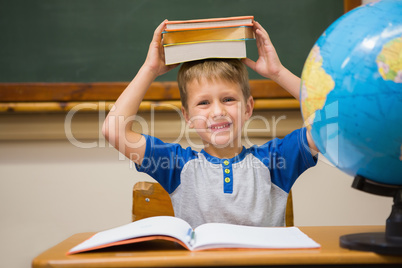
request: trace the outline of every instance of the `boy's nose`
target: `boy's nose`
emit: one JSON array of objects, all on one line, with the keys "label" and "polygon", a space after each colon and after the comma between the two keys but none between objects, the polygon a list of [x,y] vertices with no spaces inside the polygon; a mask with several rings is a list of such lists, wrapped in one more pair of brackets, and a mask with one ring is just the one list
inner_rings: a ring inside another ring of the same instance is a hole
[{"label": "boy's nose", "polygon": [[225,110],[222,104],[215,102],[213,106],[211,112],[211,116],[215,118],[218,117],[224,116],[226,115]]}]

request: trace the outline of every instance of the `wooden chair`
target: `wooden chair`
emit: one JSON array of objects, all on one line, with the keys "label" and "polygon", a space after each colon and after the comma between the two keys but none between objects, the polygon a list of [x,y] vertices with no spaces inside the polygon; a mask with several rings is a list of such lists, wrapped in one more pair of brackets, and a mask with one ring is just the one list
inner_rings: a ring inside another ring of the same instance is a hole
[{"label": "wooden chair", "polygon": [[[152,182],[148,182],[142,181],[135,184],[133,188],[132,220],[134,221],[150,217],[157,216],[174,216],[174,213],[169,194],[166,192],[160,184]],[[294,226],[293,210],[292,193],[290,192],[287,202],[286,215],[286,226]]]}]

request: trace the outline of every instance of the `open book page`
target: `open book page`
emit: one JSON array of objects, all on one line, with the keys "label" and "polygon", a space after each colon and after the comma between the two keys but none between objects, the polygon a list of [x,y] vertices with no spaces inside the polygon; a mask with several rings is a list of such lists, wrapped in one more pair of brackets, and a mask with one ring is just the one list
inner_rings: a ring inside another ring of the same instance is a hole
[{"label": "open book page", "polygon": [[193,250],[198,250],[214,248],[273,248],[277,249],[306,248],[318,248],[321,246],[311,239],[296,227],[255,227],[216,223],[208,223],[200,226],[195,229],[195,242],[193,246]]},{"label": "open book page", "polygon": [[106,246],[110,246],[120,241],[130,239],[151,236],[168,236],[176,238],[180,240],[189,247],[188,240],[188,233],[191,228],[189,224],[180,218],[165,216],[158,217],[153,217],[134,222],[118,227],[97,233],[87,240],[73,248],[69,252],[69,254],[88,250],[101,248]]}]

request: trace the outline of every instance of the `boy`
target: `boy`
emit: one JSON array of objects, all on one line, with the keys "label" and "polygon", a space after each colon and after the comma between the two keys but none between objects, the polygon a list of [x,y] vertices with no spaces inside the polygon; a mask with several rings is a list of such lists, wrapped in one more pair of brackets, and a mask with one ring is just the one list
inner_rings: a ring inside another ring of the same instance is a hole
[{"label": "boy", "polygon": [[[155,31],[145,62],[133,80],[119,97],[104,123],[103,133],[109,142],[134,162],[140,172],[145,172],[158,181],[170,194],[174,210],[176,216],[184,219],[194,228],[206,222],[221,222],[254,226],[284,226],[286,202],[289,190],[298,176],[308,168],[316,164],[316,159],[312,156],[310,149],[317,151],[309,133],[304,129],[294,131],[282,140],[276,139],[258,147],[244,148],[241,144],[241,131],[245,121],[251,117],[254,103],[249,90],[247,72],[245,64],[260,74],[275,81],[299,100],[300,79],[282,66],[266,31],[256,21],[254,23],[259,59],[255,62],[249,59],[240,60],[207,60],[184,63],[179,71],[178,80],[182,103],[182,112],[190,128],[194,128],[204,144],[204,149],[200,152],[174,144],[167,144],[157,138],[133,132],[130,124],[125,123],[127,118],[135,116],[145,93],[155,78],[175,67],[165,65],[161,36],[165,26],[164,21]],[[271,164],[277,161],[282,161],[281,168]]]}]

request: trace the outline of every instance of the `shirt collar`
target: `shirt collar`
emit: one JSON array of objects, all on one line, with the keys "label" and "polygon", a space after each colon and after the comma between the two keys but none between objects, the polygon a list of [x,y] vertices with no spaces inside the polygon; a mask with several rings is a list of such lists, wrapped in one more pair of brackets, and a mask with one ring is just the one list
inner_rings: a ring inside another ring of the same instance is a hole
[{"label": "shirt collar", "polygon": [[241,161],[245,158],[247,153],[247,149],[243,146],[240,154],[232,158],[220,158],[213,156],[209,154],[203,149],[202,150],[200,153],[202,153],[208,161],[214,164],[222,164],[225,160],[229,161],[231,164],[236,163]]}]

